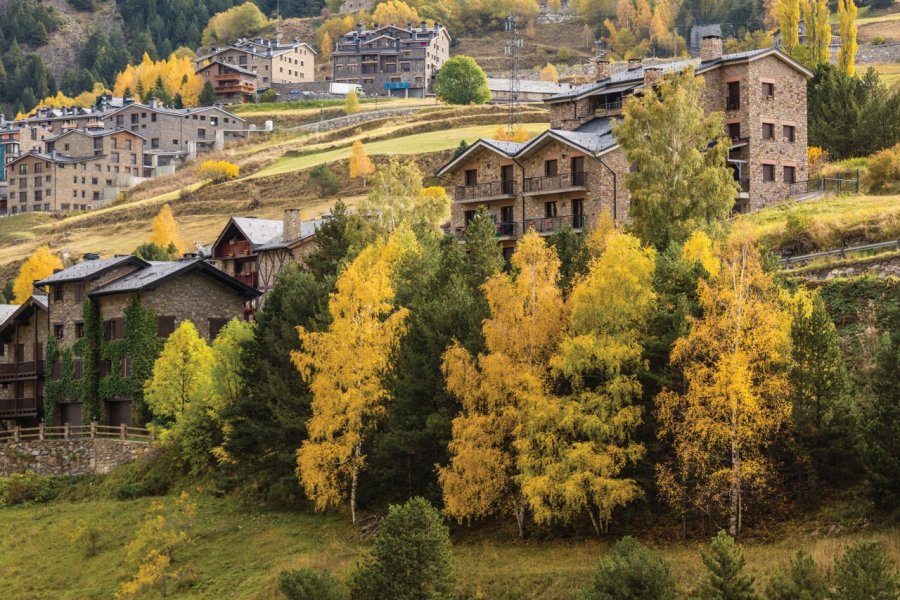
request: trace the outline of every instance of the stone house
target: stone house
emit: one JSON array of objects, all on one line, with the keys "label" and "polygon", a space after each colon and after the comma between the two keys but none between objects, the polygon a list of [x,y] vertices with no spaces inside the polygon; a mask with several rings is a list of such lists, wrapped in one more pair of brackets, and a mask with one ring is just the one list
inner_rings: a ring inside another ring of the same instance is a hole
[{"label": "stone house", "polygon": [[279,40],[258,39],[242,39],[235,43],[221,48],[214,48],[209,52],[195,59],[198,73],[214,61],[236,66],[249,72],[255,77],[256,90],[264,90],[276,83],[287,83],[310,82],[315,80],[315,50],[308,44],[295,39],[292,43],[283,43]]},{"label": "stone house", "polygon": [[[145,137],[125,129],[68,130],[44,140],[44,149],[40,151],[32,150],[11,160],[8,164],[9,198],[5,212],[9,214],[28,212],[82,210],[95,209],[114,201],[121,190],[140,183],[147,174],[143,166]],[[3,208],[0,204],[0,214],[4,213]]]},{"label": "stone house", "polygon": [[[303,258],[315,248],[315,233],[324,220],[303,220],[299,209],[287,209],[282,220],[264,219],[249,217],[232,217],[209,250],[209,259],[226,273],[246,284],[260,291],[262,295],[267,294],[274,286],[276,276],[289,261],[302,262]],[[250,305],[250,309],[258,309],[263,298],[256,298]]]},{"label": "stone house", "polygon": [[422,98],[431,92],[434,78],[438,70],[448,58],[451,39],[447,30],[438,23],[430,29],[424,20],[418,28],[409,23],[405,28],[391,25],[364,30],[361,24],[354,30],[340,37],[332,54],[332,81],[342,83],[353,83],[361,85],[367,94],[385,94],[390,96]]},{"label": "stone house", "polygon": [[727,132],[732,141],[728,162],[741,189],[735,200],[735,212],[756,210],[791,196],[793,182],[806,180],[806,81],[811,72],[777,49],[766,49],[723,56],[721,38],[705,37],[701,61],[685,60],[644,66],[640,61],[630,61],[627,70],[612,74],[608,61],[598,61],[598,81],[545,100],[551,114],[551,128],[523,144],[481,139],[437,172],[452,191],[451,228],[460,236],[480,205],[486,205],[494,220],[507,257],[516,241],[528,228],[549,235],[567,223],[578,229],[595,221],[600,212],[610,215],[619,226],[629,221],[630,196],[624,180],[634,166],[627,161],[612,132],[615,117],[620,116],[624,102],[666,74],[693,66],[705,80],[703,99],[705,110],[725,112]]},{"label": "stone house", "polygon": [[256,95],[256,83],[257,77],[255,73],[243,67],[237,65],[224,63],[216,59],[197,69],[197,74],[210,83],[218,101],[223,104],[238,104],[252,101]]},{"label": "stone house", "polygon": [[[85,300],[90,300],[102,325],[103,344],[124,339],[130,334],[125,327],[125,311],[135,299],[144,307],[157,315],[156,335],[165,339],[184,320],[192,321],[203,339],[211,341],[231,318],[245,318],[245,302],[259,295],[258,291],[201,260],[148,262],[133,256],[119,256],[103,259],[89,253],[81,263],[63,269],[35,284],[49,289],[45,323],[47,335],[52,335],[64,350],[73,351],[76,344],[85,337]],[[103,419],[107,424],[116,425],[130,422],[131,412],[130,397],[115,396],[104,398]],[[76,397],[60,403],[57,420],[63,423],[82,423],[82,401]],[[98,361],[100,379],[111,377],[128,378],[130,371],[129,356],[122,356],[117,365],[106,360]],[[83,379],[83,356],[73,355],[74,379]],[[54,364],[51,376],[59,378],[59,367]]]},{"label": "stone house", "polygon": [[3,318],[0,328],[0,421],[13,422],[22,426],[36,426],[42,413],[44,396],[44,351],[47,338],[46,317],[48,300],[46,296],[36,294],[20,305],[3,305],[0,314]]}]

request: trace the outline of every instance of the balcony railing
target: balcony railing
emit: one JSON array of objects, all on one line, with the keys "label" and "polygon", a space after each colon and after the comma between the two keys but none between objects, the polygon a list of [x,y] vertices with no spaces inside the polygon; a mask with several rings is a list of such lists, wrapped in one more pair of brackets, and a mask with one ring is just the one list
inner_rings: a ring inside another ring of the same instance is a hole
[{"label": "balcony railing", "polygon": [[516,196],[518,186],[514,180],[499,181],[489,182],[466,186],[457,186],[454,191],[454,199],[461,202],[497,198],[497,199]]},{"label": "balcony railing", "polygon": [[5,380],[14,379],[20,377],[30,377],[43,374],[44,370],[44,361],[40,360],[38,361],[26,361],[0,364],[0,380]]},{"label": "balcony railing", "polygon": [[233,276],[239,281],[240,281],[246,285],[253,287],[257,287],[258,281],[258,276],[257,272],[246,272],[244,273],[237,273]]},{"label": "balcony railing", "polygon": [[559,230],[565,225],[569,225],[576,229],[584,228],[585,218],[583,214],[573,216],[569,215],[526,220],[525,225],[526,230],[532,229],[538,233],[553,233]]},{"label": "balcony railing", "polygon": [[526,178],[524,181],[524,194],[534,194],[556,192],[566,189],[577,188],[585,188],[587,180],[587,174],[584,172],[575,172],[548,176]]},{"label": "balcony railing", "polygon": [[39,397],[33,398],[14,398],[0,399],[0,417],[12,417],[35,416],[37,413],[39,404],[43,399]]},{"label": "balcony railing", "polygon": [[740,107],[740,97],[726,97],[726,110],[738,110]]},{"label": "balcony railing", "polygon": [[[494,223],[497,237],[516,237],[517,233],[517,223],[513,222],[501,222],[497,223]],[[467,226],[463,226],[461,227],[456,227],[454,231],[457,238],[464,239],[467,228]]]},{"label": "balcony railing", "polygon": [[247,256],[251,255],[252,249],[250,244],[248,241],[242,240],[243,241],[227,242],[219,247],[216,252],[216,258],[233,258]]},{"label": "balcony railing", "polygon": [[749,192],[750,190],[750,179],[741,179],[737,180],[740,186],[740,191],[743,192]]}]

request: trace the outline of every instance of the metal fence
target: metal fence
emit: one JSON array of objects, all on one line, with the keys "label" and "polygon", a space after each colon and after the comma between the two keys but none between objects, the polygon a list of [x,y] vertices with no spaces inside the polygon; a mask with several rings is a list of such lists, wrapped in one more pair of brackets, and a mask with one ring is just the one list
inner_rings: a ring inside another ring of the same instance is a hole
[{"label": "metal fence", "polygon": [[782,259],[783,266],[787,269],[794,268],[798,266],[802,266],[816,259],[836,257],[840,259],[845,259],[848,255],[869,252],[883,252],[889,250],[895,250],[900,251],[900,239],[889,241],[856,246],[814,253],[798,256],[786,257]]}]

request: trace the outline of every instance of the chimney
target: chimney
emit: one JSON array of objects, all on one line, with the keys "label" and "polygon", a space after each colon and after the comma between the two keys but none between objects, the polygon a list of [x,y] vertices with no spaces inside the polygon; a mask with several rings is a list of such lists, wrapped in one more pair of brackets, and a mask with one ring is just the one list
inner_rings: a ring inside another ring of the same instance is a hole
[{"label": "chimney", "polygon": [[288,209],[284,211],[283,224],[283,241],[290,242],[299,239],[301,236],[302,217],[299,209]]},{"label": "chimney", "polygon": [[155,97],[151,97],[149,100],[149,107],[153,109],[157,109],[158,107],[158,99]]},{"label": "chimney", "polygon": [[596,60],[595,63],[595,78],[597,82],[610,78],[612,74],[611,65],[610,60]]},{"label": "chimney", "polygon": [[357,36],[361,35],[363,28],[362,23],[358,21],[356,30],[357,32]]},{"label": "chimney", "polygon": [[721,36],[715,35],[709,35],[701,38],[700,53],[700,58],[702,62],[711,61],[721,58],[723,51],[723,44]]},{"label": "chimney", "polygon": [[657,66],[651,67],[649,66],[644,68],[644,87],[647,88],[656,85],[658,81],[662,78],[663,72],[661,67]]},{"label": "chimney", "polygon": [[630,59],[629,58],[627,67],[629,71],[638,69],[642,67],[642,60],[640,59]]},{"label": "chimney", "polygon": [[100,256],[96,253],[85,253],[82,257],[83,261],[88,261],[99,260]]},{"label": "chimney", "polygon": [[421,23],[421,29],[422,33],[426,33],[427,31],[427,24],[425,20],[422,20]]}]

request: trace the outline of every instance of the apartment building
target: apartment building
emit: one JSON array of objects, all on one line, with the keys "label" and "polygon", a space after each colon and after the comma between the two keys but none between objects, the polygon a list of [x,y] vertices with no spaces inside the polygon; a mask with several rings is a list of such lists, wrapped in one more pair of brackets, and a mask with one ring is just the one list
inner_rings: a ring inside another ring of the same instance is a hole
[{"label": "apartment building", "polygon": [[255,39],[242,39],[235,43],[221,48],[212,48],[211,51],[194,59],[199,73],[212,62],[234,65],[254,75],[256,90],[264,90],[276,83],[287,83],[310,82],[315,80],[315,59],[316,53],[310,45],[296,39],[290,43],[283,43],[279,40]]},{"label": "apartment building", "polygon": [[70,130],[45,140],[43,152],[32,150],[7,163],[9,194],[6,207],[0,199],[0,214],[95,209],[114,201],[120,191],[144,180],[144,147],[147,139],[131,131],[122,129],[106,130]]},{"label": "apartment building", "polygon": [[628,172],[641,166],[629,164],[612,131],[615,117],[621,115],[623,103],[667,74],[692,66],[705,80],[703,99],[705,110],[725,113],[727,134],[733,140],[728,161],[741,188],[735,200],[736,212],[756,210],[791,196],[792,183],[806,179],[806,81],[813,73],[777,49],[767,49],[723,55],[721,37],[709,36],[703,39],[700,59],[643,65],[640,61],[630,61],[626,69],[613,74],[610,63],[598,61],[597,81],[545,100],[551,114],[551,128],[526,143],[512,143],[481,139],[437,172],[448,183],[453,196],[451,227],[460,236],[480,205],[487,206],[496,223],[499,239],[508,257],[517,239],[530,228],[549,235],[567,223],[577,229],[606,212],[620,225],[629,221],[630,196],[625,183]]},{"label": "apartment building", "polygon": [[[52,334],[62,350],[73,353],[73,380],[85,379],[85,368],[95,365],[103,408],[103,424],[131,424],[131,399],[116,392],[115,380],[131,378],[130,358],[125,354],[114,365],[108,357],[110,344],[128,338],[125,311],[136,300],[157,316],[157,337],[166,338],[185,320],[191,321],[204,339],[211,342],[230,319],[245,317],[245,302],[260,295],[258,291],[201,260],[147,262],[133,256],[119,256],[103,259],[95,254],[86,254],[82,262],[59,271],[35,284],[48,287],[49,293],[44,302],[45,312],[39,324],[43,331],[36,333],[36,345]],[[85,299],[95,309],[103,328],[100,347],[91,348],[80,341],[85,338]],[[62,423],[81,424],[83,420],[82,398],[76,393],[60,404],[55,420]],[[38,390],[42,389],[44,378],[59,379],[62,375],[59,365],[48,365],[38,378]],[[43,346],[36,346],[36,356],[41,360]],[[29,358],[27,347],[22,359],[27,363]],[[85,361],[87,351],[95,354]],[[4,332],[0,328],[0,341]]]},{"label": "apartment building", "polygon": [[0,312],[3,318],[0,322],[0,421],[14,421],[21,426],[37,426],[43,411],[45,366],[44,359],[47,336],[46,320],[48,301],[47,296],[36,294],[20,305],[1,305]]},{"label": "apartment building", "polygon": [[384,94],[396,97],[423,97],[431,92],[434,78],[438,70],[448,58],[451,39],[447,30],[438,23],[430,29],[424,20],[418,28],[409,23],[405,28],[391,25],[364,30],[361,24],[354,30],[340,37],[332,54],[332,80],[341,83],[355,83],[361,85],[367,94]]},{"label": "apartment building", "polygon": [[256,84],[257,78],[256,74],[248,69],[232,64],[225,63],[215,59],[202,67],[198,68],[197,72],[204,80],[209,82],[216,95],[218,102],[222,104],[237,104],[251,102],[256,96]]}]

